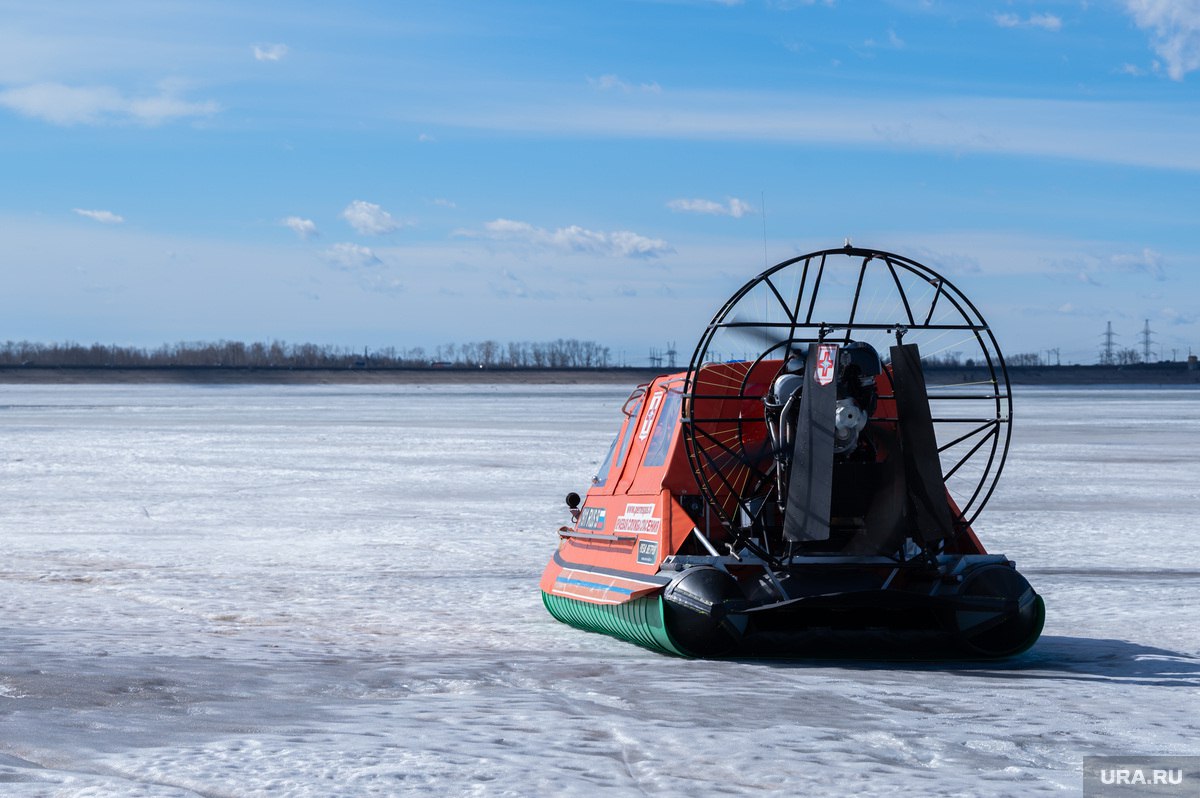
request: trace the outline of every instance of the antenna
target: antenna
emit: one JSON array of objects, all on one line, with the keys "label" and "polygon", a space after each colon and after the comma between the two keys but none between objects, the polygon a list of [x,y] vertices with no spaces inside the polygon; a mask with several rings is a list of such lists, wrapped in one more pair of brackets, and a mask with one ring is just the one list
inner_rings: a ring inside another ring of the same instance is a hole
[{"label": "antenna", "polygon": [[762,219],[764,254],[764,268],[769,268],[770,266],[768,253],[767,232],[765,198],[765,191],[760,191],[760,203]]}]

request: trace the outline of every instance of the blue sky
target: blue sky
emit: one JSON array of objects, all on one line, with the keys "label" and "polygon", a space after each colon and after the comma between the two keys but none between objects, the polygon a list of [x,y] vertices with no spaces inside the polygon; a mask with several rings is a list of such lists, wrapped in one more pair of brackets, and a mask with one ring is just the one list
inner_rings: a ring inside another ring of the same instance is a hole
[{"label": "blue sky", "polygon": [[217,339],[308,341],[360,348],[575,337],[599,341],[633,364],[671,340],[688,352],[726,296],[770,263],[844,242],[892,250],[945,272],[982,310],[1007,354],[1058,349],[1063,362],[1095,362],[1109,320],[1121,346],[1136,347],[1146,318],[1165,357],[1200,350],[1200,0],[1074,0],[1070,2],[806,2],[802,0],[446,3],[0,2],[0,339],[142,345]]}]

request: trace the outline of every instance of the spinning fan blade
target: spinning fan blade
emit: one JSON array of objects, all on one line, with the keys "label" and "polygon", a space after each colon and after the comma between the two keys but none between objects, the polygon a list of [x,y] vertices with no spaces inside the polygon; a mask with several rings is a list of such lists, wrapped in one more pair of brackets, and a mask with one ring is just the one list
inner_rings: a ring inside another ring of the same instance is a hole
[{"label": "spinning fan blade", "polygon": [[735,317],[730,319],[731,325],[724,329],[726,345],[736,350],[747,349],[758,352],[774,352],[782,348],[784,357],[791,353],[792,347],[788,329],[764,326]]},{"label": "spinning fan blade", "polygon": [[837,369],[839,350],[837,344],[810,344],[795,434],[789,477],[783,534],[790,541],[821,541],[829,538],[837,390]]},{"label": "spinning fan blade", "polygon": [[953,520],[947,499],[924,374],[921,367],[919,350],[915,343],[891,347],[894,395],[897,407],[898,423],[911,508],[910,522],[915,529],[914,538],[929,543],[954,536]]}]

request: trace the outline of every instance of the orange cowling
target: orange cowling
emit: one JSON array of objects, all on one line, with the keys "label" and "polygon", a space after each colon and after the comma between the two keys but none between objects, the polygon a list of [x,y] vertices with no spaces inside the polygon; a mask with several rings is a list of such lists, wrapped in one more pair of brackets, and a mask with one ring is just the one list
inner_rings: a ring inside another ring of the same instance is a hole
[{"label": "orange cowling", "polygon": [[[700,508],[704,506],[681,439],[681,407],[684,396],[685,373],[661,376],[634,391],[624,408],[626,417],[610,451],[585,498],[574,526],[560,529],[560,543],[540,582],[543,592],[599,603],[620,603],[659,590],[666,580],[653,577],[665,557],[676,552],[698,522],[706,524],[705,513],[694,509],[695,517],[682,504]],[[570,566],[587,565],[586,573]]]}]

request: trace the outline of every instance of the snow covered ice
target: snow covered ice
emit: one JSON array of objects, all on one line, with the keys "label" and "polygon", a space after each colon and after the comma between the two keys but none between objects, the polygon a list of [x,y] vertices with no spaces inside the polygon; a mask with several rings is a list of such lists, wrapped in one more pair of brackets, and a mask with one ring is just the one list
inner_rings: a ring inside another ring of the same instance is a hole
[{"label": "snow covered ice", "polygon": [[988,550],[1009,554],[1047,602],[1045,635],[1027,655],[999,663],[730,662],[678,660],[557,623],[542,608],[537,580],[567,516],[562,496],[584,490],[616,427],[627,389],[613,386],[4,386],[0,406],[0,794],[8,796],[652,795],[826,794],[999,795],[1078,794],[1084,755],[1200,754],[1200,490],[1200,392],[1183,389],[1018,389],[1009,464],[976,528]]}]

